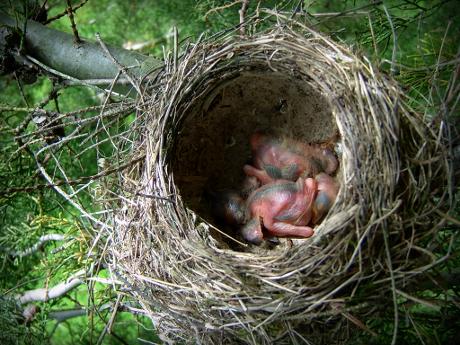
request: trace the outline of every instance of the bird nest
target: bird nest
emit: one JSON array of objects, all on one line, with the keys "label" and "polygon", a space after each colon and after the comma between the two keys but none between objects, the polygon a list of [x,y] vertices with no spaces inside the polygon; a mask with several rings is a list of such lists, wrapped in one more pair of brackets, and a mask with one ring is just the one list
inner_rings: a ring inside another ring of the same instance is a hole
[{"label": "bird nest", "polygon": [[[335,343],[346,338],[347,329],[367,329],[366,318],[396,304],[399,290],[417,282],[423,272],[442,259],[433,254],[441,244],[435,238],[447,200],[445,189],[449,168],[446,157],[442,127],[427,124],[424,118],[410,109],[408,100],[394,80],[378,71],[369,61],[352,53],[350,49],[297,23],[291,23],[243,38],[235,33],[188,45],[178,59],[173,53],[139,99],[137,117],[131,125],[131,140],[115,142],[127,161],[135,163],[110,180],[110,187],[118,196],[109,203],[117,209],[109,220],[113,225],[107,246],[109,267],[123,282],[153,322],[162,339],[168,342],[227,343],[278,344],[309,340],[325,343]],[[242,167],[251,157],[249,139],[254,130],[268,131],[308,143],[332,142],[340,164],[335,176],[340,186],[336,201],[323,221],[315,227],[315,234],[309,239],[282,239],[278,245],[251,245],[214,222],[205,196],[208,189],[236,188],[244,178]]]}]

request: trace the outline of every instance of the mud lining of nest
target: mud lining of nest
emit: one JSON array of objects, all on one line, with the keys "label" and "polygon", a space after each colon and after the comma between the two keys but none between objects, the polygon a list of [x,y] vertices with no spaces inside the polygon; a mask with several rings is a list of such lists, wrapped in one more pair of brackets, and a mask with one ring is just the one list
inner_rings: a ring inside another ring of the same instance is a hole
[{"label": "mud lining of nest", "polygon": [[[210,343],[290,343],[307,339],[327,343],[327,336],[335,343],[339,340],[350,312],[356,320],[391,304],[397,287],[415,282],[422,272],[436,264],[436,256],[430,254],[441,245],[432,238],[441,223],[438,213],[447,203],[447,192],[443,191],[449,171],[441,130],[428,126],[423,118],[409,109],[405,96],[393,80],[377,71],[372,64],[324,36],[293,22],[244,39],[235,34],[188,46],[179,60],[171,59],[139,100],[138,117],[131,130],[137,135],[127,160],[145,153],[145,159],[118,176],[119,209],[109,221],[114,225],[107,248],[110,269],[118,275],[151,318],[163,340]],[[308,142],[320,142],[340,133],[339,172],[336,177],[341,186],[336,203],[310,239],[286,241],[274,248],[248,246],[215,227],[203,201],[203,191],[210,186],[226,188],[236,185],[242,178],[242,166],[249,158],[248,138],[255,129],[271,130]],[[359,290],[359,300],[354,298]]]}]

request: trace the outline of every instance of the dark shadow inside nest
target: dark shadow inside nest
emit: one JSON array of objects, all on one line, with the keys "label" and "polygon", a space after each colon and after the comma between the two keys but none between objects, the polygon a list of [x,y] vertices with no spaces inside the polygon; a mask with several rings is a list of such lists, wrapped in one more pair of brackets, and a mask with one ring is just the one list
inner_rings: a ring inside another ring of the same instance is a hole
[{"label": "dark shadow inside nest", "polygon": [[[173,156],[173,169],[174,179],[185,205],[208,222],[241,241],[234,229],[216,220],[211,211],[209,191],[238,190],[241,186],[244,178],[243,165],[251,161],[251,153],[249,138],[254,132],[258,131],[299,140],[305,143],[323,143],[336,138],[337,129],[328,100],[306,80],[269,71],[264,73],[242,73],[232,79],[220,81],[190,107],[177,138]],[[215,232],[215,236],[235,249],[236,242]]]}]

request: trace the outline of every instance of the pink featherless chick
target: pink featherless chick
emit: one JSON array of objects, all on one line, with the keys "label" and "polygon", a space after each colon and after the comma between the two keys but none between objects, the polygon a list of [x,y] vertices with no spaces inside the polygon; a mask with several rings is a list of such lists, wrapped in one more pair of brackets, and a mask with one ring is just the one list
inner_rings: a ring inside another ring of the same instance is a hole
[{"label": "pink featherless chick", "polygon": [[334,178],[324,173],[320,173],[314,178],[317,182],[317,186],[318,192],[313,204],[313,208],[312,223],[317,224],[325,215],[330,209],[335,201],[338,193],[338,186]]},{"label": "pink featherless chick", "polygon": [[282,139],[270,136],[260,133],[254,133],[251,137],[250,141],[253,158],[253,166],[246,164],[243,168],[246,175],[250,177],[254,176],[260,181],[262,185],[278,179],[283,179],[292,181],[296,181],[300,176],[307,177],[311,177],[316,175],[321,172],[329,174],[333,173],[338,167],[338,162],[333,152],[328,149],[315,145],[310,145],[288,138]]},{"label": "pink featherless chick", "polygon": [[[300,178],[295,182],[284,180],[278,180],[264,185],[252,192],[248,198],[246,204],[246,210],[249,220],[241,229],[242,236],[249,242],[256,244],[260,244],[264,238],[272,236],[287,237],[297,237],[306,238],[313,235],[313,229],[308,226],[312,218],[312,209],[317,190],[317,183],[315,179],[311,178]],[[265,229],[268,236],[264,236],[264,229]]]}]

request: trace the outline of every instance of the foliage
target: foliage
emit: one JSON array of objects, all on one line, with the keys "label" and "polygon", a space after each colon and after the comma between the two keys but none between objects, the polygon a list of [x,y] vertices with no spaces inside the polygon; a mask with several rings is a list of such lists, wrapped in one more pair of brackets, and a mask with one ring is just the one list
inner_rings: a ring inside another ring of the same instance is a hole
[{"label": "foliage", "polygon": [[0,343],[7,345],[35,345],[46,344],[43,340],[44,327],[45,323],[44,315],[39,315],[36,321],[31,324],[24,323],[22,312],[24,311],[17,305],[15,300],[5,297],[0,297]]}]

